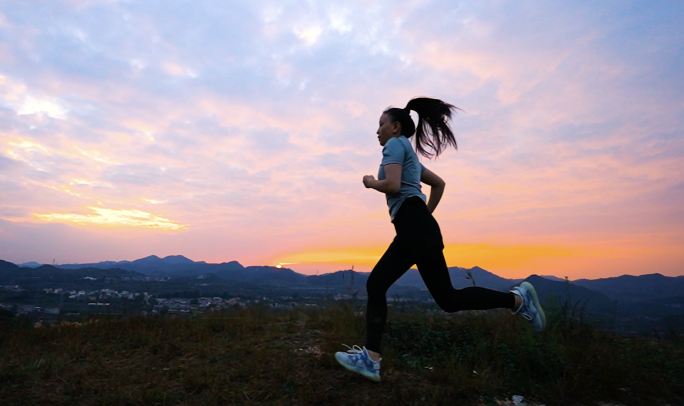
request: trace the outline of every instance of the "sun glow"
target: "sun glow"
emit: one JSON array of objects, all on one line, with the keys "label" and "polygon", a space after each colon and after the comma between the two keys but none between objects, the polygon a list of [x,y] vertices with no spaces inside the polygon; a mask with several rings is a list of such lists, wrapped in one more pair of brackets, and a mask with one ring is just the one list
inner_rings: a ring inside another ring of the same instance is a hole
[{"label": "sun glow", "polygon": [[550,245],[505,245],[485,244],[455,244],[445,245],[444,254],[448,264],[458,264],[458,266],[467,268],[478,266],[485,268],[523,268],[528,265],[536,259],[543,258],[569,257],[577,254],[577,250],[565,247]]},{"label": "sun glow", "polygon": [[35,217],[46,222],[53,222],[70,223],[80,225],[111,226],[133,227],[140,228],[153,229],[165,231],[181,231],[187,229],[186,225],[179,224],[171,220],[142,211],[133,209],[109,209],[94,207],[88,207],[96,213],[92,214],[56,213],[34,214]]},{"label": "sun glow", "polygon": [[[448,266],[452,267],[456,266],[469,268],[478,266],[493,272],[505,272],[507,277],[517,276],[517,273],[523,274],[529,270],[536,270],[542,265],[564,258],[588,255],[584,251],[576,247],[549,245],[500,245],[484,244],[447,244],[443,251]],[[279,259],[296,262],[301,265],[326,264],[330,265],[335,264],[342,266],[348,264],[355,264],[364,269],[373,267],[383,254],[386,248],[385,246],[342,250],[312,250],[286,255]]]},{"label": "sun glow", "polygon": [[283,262],[278,262],[281,264],[305,264],[328,263],[354,263],[370,265],[376,263],[384,251],[384,248],[371,248],[369,249],[328,250],[315,250],[290,254],[283,257]]}]

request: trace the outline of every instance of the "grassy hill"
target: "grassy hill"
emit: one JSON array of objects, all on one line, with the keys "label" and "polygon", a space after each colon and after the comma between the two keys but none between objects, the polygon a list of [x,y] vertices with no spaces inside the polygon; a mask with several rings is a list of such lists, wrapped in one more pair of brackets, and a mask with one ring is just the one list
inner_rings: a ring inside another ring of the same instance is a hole
[{"label": "grassy hill", "polygon": [[349,302],[325,309],[274,311],[259,307],[208,314],[198,318],[140,317],[36,328],[19,320],[0,317],[0,382],[0,404],[15,405],[144,405],[255,405],[335,405],[423,405],[427,404],[464,405],[500,405],[514,395],[524,396],[527,405],[589,405],[613,402],[625,405],[671,405],[684,403],[684,341],[677,335],[659,339],[614,337],[577,322],[559,310],[549,309],[548,331],[534,335],[523,321],[506,311],[466,312],[448,316],[440,312],[391,307],[383,353],[382,382],[378,384],[344,370],[333,360],[333,353],[343,349],[342,344],[363,344],[364,321],[359,307]]}]

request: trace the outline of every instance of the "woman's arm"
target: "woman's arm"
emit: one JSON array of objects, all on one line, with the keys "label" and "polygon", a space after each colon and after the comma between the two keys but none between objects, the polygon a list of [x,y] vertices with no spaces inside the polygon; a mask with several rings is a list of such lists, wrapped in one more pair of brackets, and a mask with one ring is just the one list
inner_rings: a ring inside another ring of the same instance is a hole
[{"label": "woman's arm", "polygon": [[428,210],[433,213],[440,201],[444,191],[445,187],[445,182],[437,175],[433,172],[426,168],[421,175],[421,182],[431,186],[431,189],[429,199],[427,205]]},{"label": "woman's arm", "polygon": [[377,180],[371,175],[367,175],[363,177],[363,183],[366,188],[371,188],[386,194],[393,194],[399,192],[401,187],[401,182],[402,164],[388,164],[384,166],[386,180]]}]

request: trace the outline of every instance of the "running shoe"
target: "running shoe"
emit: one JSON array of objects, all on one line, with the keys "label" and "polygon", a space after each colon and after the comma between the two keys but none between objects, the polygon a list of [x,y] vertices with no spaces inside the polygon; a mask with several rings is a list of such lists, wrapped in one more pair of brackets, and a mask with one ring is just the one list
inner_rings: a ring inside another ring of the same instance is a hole
[{"label": "running shoe", "polygon": [[365,347],[361,348],[356,345],[352,347],[342,344],[349,349],[345,352],[336,352],[335,357],[339,364],[350,371],[358,373],[371,380],[378,382],[381,380],[380,375],[380,363],[381,359],[377,361],[373,361],[370,357],[366,348]]},{"label": "running shoe", "polygon": [[539,302],[538,297],[534,288],[529,282],[522,282],[519,286],[512,289],[511,292],[522,298],[522,305],[512,314],[519,314],[526,319],[535,332],[540,332],[544,330],[546,325],[546,318],[543,310]]}]

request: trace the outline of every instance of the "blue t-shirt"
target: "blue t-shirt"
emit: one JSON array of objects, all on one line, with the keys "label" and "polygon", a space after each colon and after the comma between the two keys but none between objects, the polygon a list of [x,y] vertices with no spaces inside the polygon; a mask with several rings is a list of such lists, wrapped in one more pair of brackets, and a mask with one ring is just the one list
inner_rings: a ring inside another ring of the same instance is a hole
[{"label": "blue t-shirt", "polygon": [[386,180],[384,165],[391,164],[402,164],[401,183],[400,191],[393,194],[386,194],[387,202],[392,222],[393,221],[403,201],[412,196],[418,196],[426,202],[426,197],[421,191],[421,185],[420,180],[425,167],[421,164],[408,139],[404,135],[392,138],[387,141],[383,149],[383,157],[378,174],[378,180]]}]

